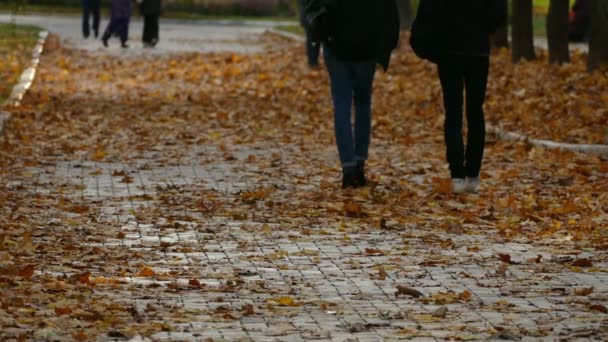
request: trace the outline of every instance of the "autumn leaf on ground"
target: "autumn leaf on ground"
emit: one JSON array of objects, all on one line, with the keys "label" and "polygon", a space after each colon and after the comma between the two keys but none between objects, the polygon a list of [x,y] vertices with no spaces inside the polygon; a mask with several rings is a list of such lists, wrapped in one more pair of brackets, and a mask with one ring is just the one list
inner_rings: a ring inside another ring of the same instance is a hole
[{"label": "autumn leaf on ground", "polygon": [[298,302],[291,297],[287,296],[283,296],[277,298],[269,299],[269,301],[275,303],[280,306],[295,307],[301,306],[302,304]]},{"label": "autumn leaf on ground", "polygon": [[419,291],[415,289],[405,286],[399,285],[397,286],[397,290],[395,293],[395,297],[404,296],[410,296],[416,298],[423,296],[423,294]]},{"label": "autumn leaf on ground", "polygon": [[142,268],[136,275],[138,277],[152,277],[156,276],[156,273],[151,268],[146,266],[147,267]]},{"label": "autumn leaf on ground", "polygon": [[19,276],[20,276],[25,279],[29,279],[33,276],[36,266],[31,264],[30,265],[26,265],[26,266],[19,270]]},{"label": "autumn leaf on ground", "polygon": [[344,215],[347,217],[355,218],[359,218],[363,216],[364,215],[362,209],[360,205],[354,202],[350,201],[346,201],[343,205]]},{"label": "autumn leaf on ground", "polygon": [[444,178],[433,178],[432,180],[435,191],[441,194],[451,194],[452,192],[452,187],[450,179]]},{"label": "autumn leaf on ground", "polygon": [[572,264],[572,266],[576,267],[587,268],[594,266],[590,259],[584,258],[583,258],[575,260]]}]

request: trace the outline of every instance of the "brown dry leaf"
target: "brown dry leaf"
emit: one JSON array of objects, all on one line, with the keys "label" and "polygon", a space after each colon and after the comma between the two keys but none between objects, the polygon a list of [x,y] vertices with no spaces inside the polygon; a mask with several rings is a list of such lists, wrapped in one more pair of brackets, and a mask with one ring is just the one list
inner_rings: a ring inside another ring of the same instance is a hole
[{"label": "brown dry leaf", "polygon": [[343,209],[345,217],[357,218],[362,217],[363,213],[362,209],[360,205],[354,202],[350,201],[345,201],[343,205]]},{"label": "brown dry leaf", "polygon": [[591,287],[589,288],[577,288],[573,289],[573,294],[577,296],[587,296],[593,293],[594,289]]},{"label": "brown dry leaf", "polygon": [[145,266],[147,267],[143,267],[136,275],[138,277],[152,277],[156,276],[156,274],[153,269],[150,269],[152,268]]},{"label": "brown dry leaf", "polygon": [[189,286],[195,288],[199,289],[200,287],[201,289],[201,283],[196,279],[190,279],[189,282]]},{"label": "brown dry leaf", "polygon": [[33,276],[36,266],[32,264],[28,265],[26,265],[26,266],[19,270],[19,276],[25,279],[29,279]]},{"label": "brown dry leaf", "polygon": [[441,194],[451,194],[452,192],[452,188],[450,179],[442,178],[433,178],[432,180],[435,191]]},{"label": "brown dry leaf", "polygon": [[302,304],[298,302],[291,297],[287,296],[284,296],[268,300],[271,301],[275,303],[280,306],[295,307],[301,306]]},{"label": "brown dry leaf", "polygon": [[459,295],[459,300],[462,301],[469,301],[471,299],[472,295],[472,293],[470,291],[466,290]]},{"label": "brown dry leaf", "polygon": [[251,304],[246,304],[241,308],[241,312],[242,311],[244,316],[251,316],[255,315],[255,313],[254,306]]},{"label": "brown dry leaf", "polygon": [[594,266],[590,259],[585,258],[581,258],[576,260],[572,263],[572,266],[576,267],[587,268]]},{"label": "brown dry leaf", "polygon": [[98,162],[100,162],[107,156],[107,152],[103,148],[99,147],[100,148],[97,148],[91,157],[91,160]]},{"label": "brown dry leaf", "polygon": [[73,311],[68,307],[56,307],[54,310],[54,311],[57,316],[68,315]]},{"label": "brown dry leaf", "polygon": [[385,268],[380,268],[380,270],[378,272],[378,279],[383,280],[384,280],[388,277],[388,273],[383,269]]},{"label": "brown dry leaf", "polygon": [[589,306],[589,309],[596,312],[600,312],[606,314],[608,313],[608,307],[607,309],[604,305],[598,304],[593,304]]},{"label": "brown dry leaf", "polygon": [[397,286],[397,290],[395,293],[395,297],[398,297],[402,295],[405,296],[410,296],[416,298],[423,296],[423,294],[419,291],[415,289],[405,286],[399,285]]},{"label": "brown dry leaf", "polygon": [[500,253],[497,255],[499,259],[500,260],[504,263],[510,264],[511,262],[511,255],[507,254],[504,254]]}]

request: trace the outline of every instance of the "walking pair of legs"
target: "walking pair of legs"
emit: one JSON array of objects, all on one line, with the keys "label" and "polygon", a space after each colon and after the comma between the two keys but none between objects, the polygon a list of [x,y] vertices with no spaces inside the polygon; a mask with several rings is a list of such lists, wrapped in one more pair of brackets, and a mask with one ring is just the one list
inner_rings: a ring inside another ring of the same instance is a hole
[{"label": "walking pair of legs", "polygon": [[[323,51],[331,82],[331,90],[334,107],[334,120],[336,140],[343,170],[343,188],[365,186],[367,182],[364,174],[365,162],[368,157],[368,153],[371,137],[371,110],[373,81],[375,73],[376,61],[350,62],[339,60],[326,45]],[[355,109],[354,130],[352,122],[352,110],[353,102]]]},{"label": "walking pair of legs", "polygon": [[128,47],[126,43],[128,39],[129,31],[129,18],[111,18],[110,22],[107,27],[102,37],[102,41],[104,46],[108,47],[108,41],[112,36],[117,35],[120,39],[122,48],[126,48]]},{"label": "walking pair of legs", "polygon": [[[83,0],[83,8],[82,29],[83,37],[87,39],[90,35],[90,31],[92,27],[95,38],[97,38],[99,33],[100,19],[100,0]],[[92,16],[92,24],[90,20]]]},{"label": "walking pair of legs", "polygon": [[[485,123],[483,107],[485,100],[489,68],[489,56],[471,56],[451,55],[445,57],[438,65],[439,75],[443,91],[444,105],[446,113],[444,128],[447,151],[447,159],[449,164],[454,193],[469,192],[475,192],[479,184],[479,176],[484,152],[485,138]],[[463,126],[463,102],[465,89],[466,93],[467,143],[465,148],[462,130]]]}]

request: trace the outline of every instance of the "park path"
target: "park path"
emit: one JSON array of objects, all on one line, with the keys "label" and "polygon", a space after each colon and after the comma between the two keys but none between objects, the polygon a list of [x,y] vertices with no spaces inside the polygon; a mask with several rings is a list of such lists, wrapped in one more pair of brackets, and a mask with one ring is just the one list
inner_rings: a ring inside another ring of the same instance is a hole
[{"label": "park path", "polygon": [[[262,28],[196,27],[201,45],[216,34],[232,42],[208,54],[192,53],[206,48],[171,41],[169,34],[155,56],[83,47],[69,31],[63,37],[69,45],[51,49],[43,56],[37,81],[7,127],[2,142],[0,183],[1,271],[0,337],[3,341],[19,338],[74,340],[124,340],[143,335],[153,340],[193,341],[224,340],[286,341],[485,340],[605,340],[608,336],[608,264],[605,241],[607,184],[605,163],[594,157],[536,149],[521,143],[504,143],[489,137],[484,185],[479,195],[453,196],[445,192],[441,118],[425,115],[439,109],[425,97],[398,104],[385,94],[377,96],[374,144],[370,164],[374,186],[356,191],[340,191],[325,73],[305,68],[302,47],[262,33]],[[406,93],[420,84],[402,83],[397,75],[381,75],[379,81]],[[402,50],[396,58],[394,70],[419,71]],[[437,98],[437,84],[430,84],[428,94]],[[60,34],[64,19],[51,19]],[[241,54],[271,47],[262,54]]]},{"label": "park path", "polygon": [[[70,47],[90,51],[94,51],[123,56],[127,54],[161,54],[181,52],[206,52],[229,51],[248,53],[261,51],[264,47],[256,43],[256,38],[267,30],[281,23],[269,21],[248,21],[212,20],[183,21],[167,19],[161,19],[161,37],[158,46],[154,49],[146,49],[142,47],[141,38],[143,22],[135,16],[130,25],[130,49],[123,51],[119,47],[119,43],[117,39],[110,40],[110,48],[106,49],[102,45],[100,40],[92,38],[84,39],[81,32],[81,18],[77,16],[43,16],[29,15],[16,17],[16,23],[38,26],[58,35],[62,38],[64,44]],[[0,22],[11,22],[12,16],[5,14],[0,14]],[[100,26],[100,36],[108,23],[108,18],[102,18]]]}]

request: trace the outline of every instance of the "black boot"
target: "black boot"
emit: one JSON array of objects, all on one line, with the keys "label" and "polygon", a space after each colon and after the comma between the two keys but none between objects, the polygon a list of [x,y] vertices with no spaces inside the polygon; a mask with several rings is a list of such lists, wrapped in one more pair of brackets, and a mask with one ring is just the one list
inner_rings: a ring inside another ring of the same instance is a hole
[{"label": "black boot", "polygon": [[342,187],[343,189],[352,188],[356,187],[356,168],[354,167],[344,167],[342,171]]},{"label": "black boot", "polygon": [[107,48],[108,46],[108,40],[109,38],[105,36],[101,38],[103,39],[102,40],[103,46]]},{"label": "black boot", "polygon": [[362,161],[358,161],[356,166],[355,173],[355,177],[356,185],[359,187],[363,187],[367,185],[367,180],[365,176],[365,161],[361,160]]}]

